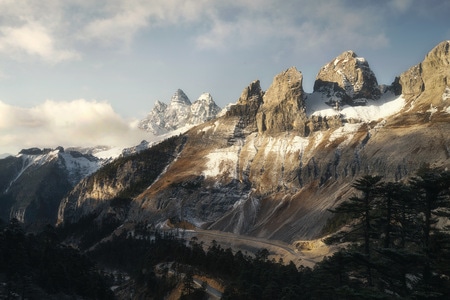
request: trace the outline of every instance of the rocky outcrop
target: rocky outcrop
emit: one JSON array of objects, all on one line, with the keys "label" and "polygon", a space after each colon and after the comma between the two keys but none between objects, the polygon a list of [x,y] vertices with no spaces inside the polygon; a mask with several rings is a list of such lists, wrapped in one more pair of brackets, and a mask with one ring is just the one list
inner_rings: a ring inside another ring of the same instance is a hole
[{"label": "rocky outcrop", "polygon": [[256,117],[258,110],[263,102],[264,91],[261,88],[259,80],[254,81],[247,87],[242,91],[241,95],[236,104],[230,107],[226,114],[227,117],[240,117],[239,125],[243,128],[250,126],[252,131],[256,130]]},{"label": "rocky outcrop", "polygon": [[330,105],[335,105],[336,102],[344,104],[354,105],[365,104],[364,99],[378,99],[380,96],[377,80],[368,63],[364,58],[359,57],[352,51],[346,51],[320,69],[314,85],[314,92],[326,93],[329,98]]},{"label": "rocky outcrop", "polygon": [[449,104],[444,101],[442,96],[450,85],[450,41],[444,41],[436,46],[428,53],[423,61],[401,74],[398,80],[403,94],[407,100],[414,100],[416,105],[421,109],[427,108],[431,105],[438,107],[441,107]]},{"label": "rocky outcrop", "polygon": [[258,131],[270,134],[278,133],[288,131],[296,132],[302,136],[307,135],[307,128],[305,124],[307,120],[305,109],[304,97],[304,93],[302,85],[303,78],[302,73],[298,71],[295,67],[292,67],[277,75],[263,97],[263,102],[258,111],[256,118]]}]

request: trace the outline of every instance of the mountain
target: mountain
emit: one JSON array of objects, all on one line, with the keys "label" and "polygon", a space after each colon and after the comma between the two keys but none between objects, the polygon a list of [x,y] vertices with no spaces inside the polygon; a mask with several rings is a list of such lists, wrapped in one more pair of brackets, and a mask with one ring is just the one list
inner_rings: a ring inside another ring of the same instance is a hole
[{"label": "mountain", "polygon": [[342,103],[352,105],[364,104],[366,99],[378,99],[381,93],[378,86],[377,80],[367,61],[363,58],[358,56],[352,51],[345,51],[333,60],[321,68],[316,78],[314,86],[314,92],[326,93],[329,98],[328,103],[331,104]]},{"label": "mountain", "polygon": [[138,127],[156,135],[162,135],[181,128],[185,126],[193,126],[207,121],[215,117],[220,111],[220,106],[219,108],[209,93],[203,93],[193,104],[181,89],[178,89],[173,96],[169,104],[169,105],[156,100],[155,106],[147,116],[146,118],[140,121]]},{"label": "mountain", "polygon": [[91,155],[72,150],[65,151],[61,146],[55,149],[40,149],[36,148],[24,149],[16,156],[10,156],[0,160],[0,219],[7,220],[14,217],[28,225],[36,226],[55,223],[58,208],[61,200],[80,180],[96,171],[103,161]]},{"label": "mountain", "polygon": [[[63,200],[59,209],[58,223],[75,222],[85,216],[93,216],[100,222],[108,218],[114,218],[120,221],[143,221],[159,226],[181,222],[204,228],[285,241],[291,243],[301,239],[317,238],[330,215],[328,210],[354,194],[352,182],[365,174],[380,175],[387,180],[408,180],[423,165],[450,168],[450,94],[449,41],[445,41],[430,51],[422,62],[403,73],[387,88],[380,88],[367,62],[351,51],[345,52],[320,69],[312,94],[304,93],[302,73],[295,68],[289,68],[276,76],[267,91],[262,90],[257,79],[244,89],[238,101],[222,116],[194,127],[182,135],[173,137],[138,154],[122,157],[82,180]],[[178,91],[166,110],[177,105],[181,112],[179,117],[172,112],[170,116],[180,124],[188,124],[188,103]],[[172,121],[163,128],[174,128],[176,122]]]}]

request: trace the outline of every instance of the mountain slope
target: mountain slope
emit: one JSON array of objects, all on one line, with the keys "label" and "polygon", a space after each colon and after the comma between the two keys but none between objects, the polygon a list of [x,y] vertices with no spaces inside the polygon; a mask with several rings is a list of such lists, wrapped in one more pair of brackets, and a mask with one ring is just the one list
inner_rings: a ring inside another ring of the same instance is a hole
[{"label": "mountain slope", "polygon": [[[136,176],[140,176],[162,157],[158,175],[144,181],[131,197],[129,204],[118,218],[122,220],[147,221],[157,226],[162,225],[168,220],[189,222],[201,227],[291,242],[297,239],[317,237],[329,216],[328,209],[351,196],[353,192],[351,185],[356,178],[368,174],[382,175],[387,180],[404,180],[413,175],[421,165],[450,167],[450,119],[448,97],[448,42],[444,42],[431,51],[415,71],[407,70],[388,90],[363,94],[364,102],[352,101],[352,105],[360,103],[364,106],[349,106],[344,100],[339,107],[326,106],[344,95],[329,95],[327,90],[318,89],[312,94],[303,93],[302,74],[293,67],[277,75],[267,91],[262,91],[257,80],[245,88],[236,104],[224,116],[194,127],[182,136],[183,142],[169,151],[173,157],[169,159],[160,152],[148,160],[138,155],[125,163],[131,165],[137,164],[143,167],[128,169],[119,166],[113,167],[115,176],[103,181],[100,171],[81,182],[64,201],[60,208],[59,222],[72,222],[93,211],[100,221],[111,209],[110,202],[122,192]],[[351,83],[350,90],[357,91],[368,85],[364,78]],[[329,78],[333,86],[339,86],[338,79]],[[423,84],[415,84],[419,74]],[[87,185],[88,181],[98,184]]]},{"label": "mountain slope", "polygon": [[23,150],[16,156],[11,156],[0,160],[0,218],[7,220],[14,217],[28,225],[32,224],[36,225],[49,223],[54,224],[56,220],[56,214],[61,200],[81,179],[97,170],[101,165],[102,161],[91,155],[84,155],[79,152],[73,151],[66,151],[60,147],[56,149],[39,149],[35,148]]}]

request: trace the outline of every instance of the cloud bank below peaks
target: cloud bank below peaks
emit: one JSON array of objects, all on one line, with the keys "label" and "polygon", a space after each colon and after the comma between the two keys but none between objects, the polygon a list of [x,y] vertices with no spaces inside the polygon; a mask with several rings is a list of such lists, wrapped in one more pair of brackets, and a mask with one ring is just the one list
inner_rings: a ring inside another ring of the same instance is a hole
[{"label": "cloud bank below peaks", "polygon": [[90,101],[82,99],[65,102],[57,102],[50,100],[31,108],[26,108],[10,105],[0,101],[0,153],[16,154],[20,149],[34,147],[49,147],[53,148],[57,146],[80,146],[87,147],[103,145],[122,147],[128,147],[138,144],[141,140],[150,138],[148,134],[133,126],[137,122],[125,120],[114,111],[110,104],[106,102]]}]

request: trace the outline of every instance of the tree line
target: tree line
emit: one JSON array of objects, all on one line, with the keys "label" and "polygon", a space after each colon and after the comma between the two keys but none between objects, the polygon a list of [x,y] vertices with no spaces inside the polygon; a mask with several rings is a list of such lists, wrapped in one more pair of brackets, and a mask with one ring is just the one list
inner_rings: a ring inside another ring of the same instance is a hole
[{"label": "tree line", "polygon": [[353,186],[359,193],[332,210],[336,217],[346,219],[351,226],[329,238],[329,242],[350,242],[349,246],[319,264],[315,270],[329,277],[323,289],[331,294],[338,292],[338,296],[329,299],[368,298],[449,299],[450,295],[450,228],[448,224],[450,213],[450,171],[423,167],[418,171],[417,175],[406,182],[383,182],[381,176],[363,176],[354,182]]},{"label": "tree line", "polygon": [[437,169],[423,168],[407,182],[384,182],[381,176],[364,176],[354,181],[355,194],[331,211],[335,214],[330,223],[337,220],[347,228],[330,235],[326,242],[348,245],[311,268],[297,267],[292,263],[269,260],[269,252],[263,249],[252,255],[223,248],[215,241],[208,247],[194,238],[187,243],[174,234],[156,232],[154,239],[133,239],[129,237],[121,237],[97,247],[91,254],[96,260],[107,265],[114,261],[114,267],[120,268],[124,266],[134,277],[141,293],[149,297],[156,294],[162,296],[178,282],[174,279],[157,277],[153,271],[155,265],[163,261],[174,261],[179,273],[191,272],[208,275],[221,279],[226,287],[222,299],[417,299],[450,299],[450,240],[449,229],[445,224],[450,215],[450,172]]},{"label": "tree line", "polygon": [[[446,225],[450,215],[450,172],[438,169],[422,168],[416,176],[405,182],[384,182],[382,177],[370,175],[359,178],[352,184],[356,194],[332,210],[333,216],[330,220],[333,233],[325,241],[348,245],[311,268],[269,259],[269,251],[262,249],[253,254],[222,247],[214,241],[208,247],[194,237],[187,241],[179,233],[159,231],[145,223],[136,224],[133,235],[125,233],[108,241],[96,245],[84,254],[62,243],[61,237],[70,238],[66,228],[61,231],[49,226],[40,234],[25,234],[16,219],[7,224],[0,224],[0,283],[0,295],[8,295],[9,299],[32,298],[62,299],[71,295],[94,299],[109,299],[114,297],[108,288],[111,282],[99,269],[117,270],[132,277],[117,290],[134,299],[163,299],[177,284],[184,284],[182,299],[201,299],[205,297],[204,291],[194,286],[192,280],[194,274],[210,276],[220,280],[226,288],[221,299],[450,299],[450,238],[449,229]],[[172,273],[157,274],[155,266],[163,262],[172,262]]]}]

